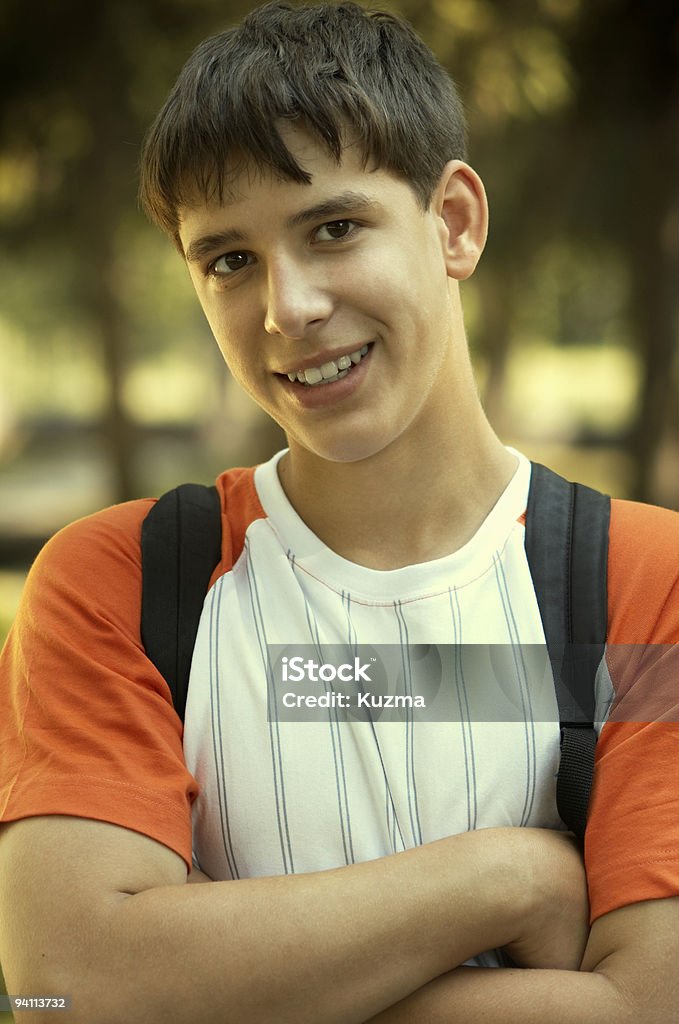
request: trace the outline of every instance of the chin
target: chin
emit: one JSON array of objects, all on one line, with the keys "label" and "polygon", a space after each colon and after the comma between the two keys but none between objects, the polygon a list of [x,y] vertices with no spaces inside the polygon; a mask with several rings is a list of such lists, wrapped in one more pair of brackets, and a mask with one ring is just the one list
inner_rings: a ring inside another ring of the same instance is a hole
[{"label": "chin", "polygon": [[390,442],[373,436],[369,437],[339,438],[335,441],[329,442],[324,444],[304,445],[313,455],[328,462],[343,464],[357,463],[376,456],[386,448]]}]

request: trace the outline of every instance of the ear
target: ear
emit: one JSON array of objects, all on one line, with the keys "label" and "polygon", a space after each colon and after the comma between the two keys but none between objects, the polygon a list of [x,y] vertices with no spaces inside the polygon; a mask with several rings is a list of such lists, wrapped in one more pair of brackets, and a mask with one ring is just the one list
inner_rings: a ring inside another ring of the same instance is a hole
[{"label": "ear", "polygon": [[448,276],[459,281],[468,278],[474,271],[485,246],[488,229],[488,206],[484,186],[478,174],[467,164],[458,159],[446,164],[432,200],[431,209],[439,219],[439,230]]}]

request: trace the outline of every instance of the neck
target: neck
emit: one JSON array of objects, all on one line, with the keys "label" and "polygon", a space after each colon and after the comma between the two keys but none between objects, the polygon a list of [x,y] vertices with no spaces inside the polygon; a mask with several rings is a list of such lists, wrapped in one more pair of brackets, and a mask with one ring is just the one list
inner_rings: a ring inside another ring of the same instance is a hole
[{"label": "neck", "polygon": [[513,476],[517,462],[496,437],[476,398],[469,416],[449,415],[446,422],[438,422],[436,435],[414,445],[412,435],[400,445],[398,440],[372,457],[349,463],[329,462],[291,443],[289,452],[279,463],[279,477],[287,496],[305,523],[327,546],[350,561],[372,568],[386,570],[432,560],[453,553],[473,537]]}]

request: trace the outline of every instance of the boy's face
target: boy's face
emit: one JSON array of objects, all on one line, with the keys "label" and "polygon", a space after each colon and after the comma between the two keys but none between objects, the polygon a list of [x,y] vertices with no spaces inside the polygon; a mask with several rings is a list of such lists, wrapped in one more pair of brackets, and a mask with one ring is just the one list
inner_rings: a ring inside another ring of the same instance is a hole
[{"label": "boy's face", "polygon": [[[292,452],[298,445],[316,457],[337,462],[350,462],[372,456],[394,442],[431,441],[441,427],[443,409],[455,401],[456,365],[450,283],[445,256],[447,229],[433,207],[423,212],[409,185],[386,170],[365,170],[355,146],[346,148],[341,166],[301,126],[285,125],[282,134],[297,160],[313,177],[310,185],[294,183],[245,166],[237,175],[223,204],[203,201],[181,209],[180,236],[194,286],[224,358],[241,386],[284,428]],[[338,379],[325,384],[315,382],[321,374]],[[288,377],[303,370],[305,383]]]}]

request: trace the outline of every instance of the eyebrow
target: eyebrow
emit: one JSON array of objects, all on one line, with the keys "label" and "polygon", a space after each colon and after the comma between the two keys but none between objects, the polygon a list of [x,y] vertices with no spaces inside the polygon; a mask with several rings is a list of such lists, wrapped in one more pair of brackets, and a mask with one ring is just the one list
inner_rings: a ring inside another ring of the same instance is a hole
[{"label": "eyebrow", "polygon": [[291,216],[286,223],[288,227],[302,226],[306,223],[339,214],[357,213],[379,205],[376,200],[363,193],[352,191],[347,191],[322,201]]},{"label": "eyebrow", "polygon": [[[376,200],[361,192],[346,191],[297,212],[289,217],[285,223],[288,228],[297,227],[323,218],[362,212],[368,209],[375,209],[380,205]],[[237,243],[246,242],[246,233],[238,228],[234,228],[198,237],[188,245],[185,255],[187,262],[198,262],[215,250],[228,248]]]}]

